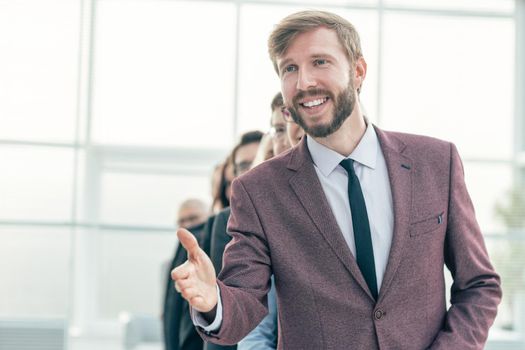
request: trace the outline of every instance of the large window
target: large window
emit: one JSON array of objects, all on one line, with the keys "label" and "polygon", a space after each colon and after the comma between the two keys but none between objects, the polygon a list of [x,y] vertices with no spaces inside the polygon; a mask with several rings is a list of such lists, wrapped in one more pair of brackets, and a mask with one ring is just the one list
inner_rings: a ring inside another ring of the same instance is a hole
[{"label": "large window", "polygon": [[521,269],[525,264],[525,78],[525,0],[413,0],[289,1],[73,0],[0,0],[0,193],[0,318],[63,318],[72,332],[72,348],[77,349],[76,336],[119,336],[119,317],[124,313],[158,315],[166,276],[165,266],[176,246],[174,227],[176,209],[183,200],[191,196],[210,202],[210,178],[213,166],[223,159],[241,132],[269,129],[270,101],[281,85],[268,56],[266,43],[273,26],[284,16],[296,10],[316,8],[336,12],[351,21],[360,33],[368,70],[361,98],[369,119],[384,129],[425,134],[455,142],[463,158],[467,184],[494,264],[503,277],[504,299],[495,326],[491,329],[489,349],[518,349],[525,344],[525,278]]},{"label": "large window", "polygon": [[96,13],[93,59],[93,141],[98,143],[126,145],[197,147],[208,148],[229,146],[233,137],[234,105],[235,35],[236,9],[233,3],[214,2],[117,0],[119,1],[96,1]]}]

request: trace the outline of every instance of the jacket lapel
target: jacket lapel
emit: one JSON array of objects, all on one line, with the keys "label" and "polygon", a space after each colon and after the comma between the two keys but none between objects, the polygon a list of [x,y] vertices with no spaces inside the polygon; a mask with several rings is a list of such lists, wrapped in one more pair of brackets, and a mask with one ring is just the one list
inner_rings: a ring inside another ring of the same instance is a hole
[{"label": "jacket lapel", "polygon": [[409,228],[410,210],[412,206],[412,167],[412,160],[403,154],[406,148],[405,144],[393,135],[385,132],[375,127],[386,163],[390,182],[393,201],[394,219],[394,228],[391,248],[385,273],[383,279],[378,301],[381,301],[388,289],[392,281],[403,255],[403,251],[405,247],[408,237],[407,233]]},{"label": "jacket lapel", "polygon": [[357,282],[369,296],[374,300],[355,260],[342,234],[322,188],[313,164],[306,142],[304,137],[300,144],[293,149],[290,160],[288,164],[288,168],[296,172],[295,176],[292,176],[289,181],[291,187],[297,196],[300,202],[319,231],[339,259]]}]

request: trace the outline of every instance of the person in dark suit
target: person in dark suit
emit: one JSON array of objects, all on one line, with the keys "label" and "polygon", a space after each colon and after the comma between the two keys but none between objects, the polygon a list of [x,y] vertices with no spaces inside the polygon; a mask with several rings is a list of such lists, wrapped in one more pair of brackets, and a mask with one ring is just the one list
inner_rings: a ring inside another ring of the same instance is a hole
[{"label": "person in dark suit", "polygon": [[[175,290],[173,282],[168,273],[166,280],[167,281],[165,289],[162,315],[165,350],[203,350],[203,341],[196,331],[190,316],[188,302],[181,297]],[[199,200],[195,199],[190,199],[183,202],[180,207],[177,216],[177,227],[185,227],[194,234],[197,239],[201,240],[203,236],[203,232],[213,225],[213,221],[207,220],[208,210],[206,204]],[[187,259],[187,251],[179,244],[176,249],[174,257],[171,262],[169,271],[184,263]]]},{"label": "person in dark suit", "polygon": [[[270,105],[271,116],[270,123],[271,128],[269,133],[264,135],[255,154],[253,148],[251,152],[238,151],[242,146],[243,142],[242,139],[237,149],[234,149],[231,155],[234,164],[241,164],[244,159],[253,159],[251,167],[257,166],[258,164],[284,152],[291,147],[287,134],[287,123],[283,113],[284,102],[280,92],[274,96]],[[263,320],[260,325],[244,338],[238,345],[238,349],[275,349],[277,342],[277,324],[276,317],[277,311],[274,299],[270,299],[268,304],[271,306],[270,315]],[[211,248],[209,252],[209,256],[217,273],[221,271],[224,250],[227,244],[231,239],[227,232],[227,224],[230,214],[229,206],[217,214],[212,230],[211,243]],[[249,170],[248,168],[239,169],[239,167],[235,166],[235,176],[240,176]],[[217,349],[218,345],[213,345],[210,343],[205,346],[206,350]],[[273,291],[270,296],[274,297]]]},{"label": "person in dark suit", "polygon": [[[249,170],[257,153],[263,133],[259,131],[251,131],[241,135],[239,142],[234,148],[228,158],[231,162],[234,177],[241,175]],[[203,248],[211,258],[217,272],[220,271],[222,264],[222,257],[224,249],[230,238],[226,233],[226,224],[229,218],[230,208],[228,207],[223,209],[215,215],[212,228],[205,237],[206,244]],[[207,342],[204,346],[204,350],[233,350],[237,348],[237,345],[223,346]]]},{"label": "person in dark suit", "polygon": [[[247,133],[242,136],[238,145],[232,151],[230,157],[232,161],[234,172],[234,177],[241,176],[253,167],[268,159],[285,151],[290,148],[286,132],[286,122],[281,109],[284,105],[280,91],[273,98],[270,106],[272,113],[270,125],[272,131],[264,136],[258,132],[256,134],[252,133]],[[216,216],[212,231],[209,255],[218,274],[222,267],[222,257],[226,245],[231,239],[226,230],[228,221],[230,214],[230,208],[228,207],[219,212]],[[267,136],[270,137],[266,140],[262,139]]]},{"label": "person in dark suit", "polygon": [[[255,160],[253,166],[280,154],[297,145],[304,135],[304,131],[291,119],[288,111],[286,110],[281,91],[274,96],[270,107],[272,112],[271,121],[271,128],[272,154],[262,158],[262,161]],[[260,324],[238,343],[238,350],[250,350],[254,349],[263,350],[269,350],[276,349],[278,341],[278,314],[274,280],[272,277],[271,288],[267,296],[268,306],[268,315],[264,317]]]},{"label": "person in dark suit", "polygon": [[212,211],[214,214],[223,209],[229,207],[229,203],[231,194],[231,183],[234,177],[233,170],[233,165],[231,160],[229,156],[223,161],[223,163],[215,167],[212,177]]},{"label": "person in dark suit", "polygon": [[[209,250],[205,250],[211,258],[215,267],[215,271],[220,271],[222,264],[222,251],[229,240],[227,235],[221,233],[221,227],[227,222],[231,208],[227,207],[215,215],[211,229],[207,231],[206,236],[208,243],[208,249]],[[204,350],[234,350],[237,348],[236,344],[226,345],[220,345],[209,342],[205,342],[204,346]],[[202,248],[206,249],[206,247]]]},{"label": "person in dark suit", "polygon": [[[293,119],[307,133],[297,147],[260,165],[234,181],[228,230],[232,238],[224,253],[222,270],[217,279],[211,261],[190,233],[181,229],[177,233],[189,256],[187,264],[171,271],[176,287],[194,310],[193,319],[203,339],[220,344],[236,343],[255,327],[267,312],[266,295],[270,288],[270,276],[274,274],[279,313],[279,349],[483,349],[501,298],[500,279],[490,262],[465,183],[462,163],[456,148],[452,143],[428,137],[385,131],[371,124],[363,114],[358,99],[367,71],[357,32],[349,22],[337,15],[320,11],[304,11],[287,16],[274,28],[269,41],[270,55],[280,78],[285,104]],[[451,305],[447,310],[444,274],[446,266],[453,277],[450,299]]]},{"label": "person in dark suit", "polygon": [[210,251],[209,255],[214,267],[216,272],[219,273],[222,268],[222,260],[223,254],[225,247],[231,238],[227,233],[227,223],[230,216],[231,209],[228,207],[219,212],[215,217],[215,218],[211,232],[211,238]]}]

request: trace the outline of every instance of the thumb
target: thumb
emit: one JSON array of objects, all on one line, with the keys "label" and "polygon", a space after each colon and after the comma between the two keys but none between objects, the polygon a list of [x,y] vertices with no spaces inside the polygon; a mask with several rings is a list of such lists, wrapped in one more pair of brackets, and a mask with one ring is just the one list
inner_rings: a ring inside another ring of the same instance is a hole
[{"label": "thumb", "polygon": [[202,251],[199,246],[198,242],[193,234],[187,230],[183,228],[179,228],[177,231],[177,236],[179,240],[182,245],[186,250],[189,258],[197,258]]}]

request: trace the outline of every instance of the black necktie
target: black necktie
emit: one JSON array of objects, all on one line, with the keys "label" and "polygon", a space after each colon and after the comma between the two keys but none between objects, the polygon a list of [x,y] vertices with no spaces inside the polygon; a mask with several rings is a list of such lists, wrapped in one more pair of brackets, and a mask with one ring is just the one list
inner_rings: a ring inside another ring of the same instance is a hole
[{"label": "black necktie", "polygon": [[339,163],[348,172],[348,192],[351,211],[356,251],[356,261],[374,298],[377,299],[378,293],[374,259],[370,228],[366,207],[359,180],[354,170],[352,159],[345,159]]}]

